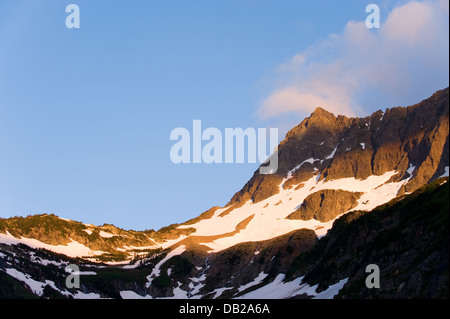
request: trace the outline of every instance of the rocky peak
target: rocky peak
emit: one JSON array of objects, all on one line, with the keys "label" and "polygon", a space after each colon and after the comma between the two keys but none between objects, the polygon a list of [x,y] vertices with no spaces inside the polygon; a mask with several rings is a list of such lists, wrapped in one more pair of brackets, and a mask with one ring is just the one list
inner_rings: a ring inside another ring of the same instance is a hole
[{"label": "rocky peak", "polygon": [[341,116],[336,117],[335,115],[320,107],[319,107],[308,117],[303,120],[300,124],[289,131],[286,135],[285,139],[280,143],[280,147],[281,146],[293,139],[301,139],[308,131],[317,129],[326,131],[335,132],[338,128],[349,124],[348,120],[345,116]]},{"label": "rocky peak", "polygon": [[279,192],[279,184],[291,173],[293,178],[287,185],[292,186],[320,172],[320,179],[335,179],[351,177],[358,179],[365,179],[372,175],[381,175],[389,171],[398,171],[391,181],[397,181],[407,178],[411,178],[403,191],[410,192],[442,175],[449,161],[449,88],[437,92],[427,99],[412,106],[388,108],[385,112],[380,110],[364,118],[348,118],[341,115],[337,116],[319,107],[311,115],[287,133],[285,138],[278,147],[278,172],[273,175],[259,175],[257,170],[252,178],[231,200],[228,205],[238,203],[243,204],[246,200],[261,201]]},{"label": "rocky peak", "polygon": [[334,114],[318,106],[310,116],[308,119],[310,123],[318,124],[322,123],[331,122],[335,122],[336,118]]}]

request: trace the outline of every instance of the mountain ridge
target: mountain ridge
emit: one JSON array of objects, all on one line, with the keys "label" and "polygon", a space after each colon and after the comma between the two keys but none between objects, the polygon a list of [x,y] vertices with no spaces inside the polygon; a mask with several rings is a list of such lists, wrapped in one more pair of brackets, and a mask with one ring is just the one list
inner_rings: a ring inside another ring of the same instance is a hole
[{"label": "mountain ridge", "polygon": [[[337,116],[319,107],[308,117],[287,133],[285,139],[279,144],[279,169],[275,175],[259,175],[258,169],[247,184],[231,198],[223,208],[216,206],[182,224],[172,224],[157,231],[151,230],[140,232],[130,230],[125,232],[112,225],[112,229],[117,235],[121,232],[127,236],[135,237],[134,240],[124,240],[124,243],[146,246],[152,246],[177,239],[183,236],[195,235],[195,224],[215,216],[224,217],[234,210],[243,206],[249,201],[254,204],[265,200],[285,189],[293,189],[298,190],[304,186],[305,182],[316,176],[321,181],[353,177],[362,181],[372,175],[381,175],[391,170],[396,170],[388,182],[396,182],[408,179],[400,188],[397,195],[413,191],[415,187],[423,185],[444,174],[449,161],[448,146],[448,102],[449,88],[435,92],[429,99],[408,107],[387,108],[385,112],[379,110],[363,118],[349,118],[341,115]],[[36,228],[33,232],[23,232],[19,234],[16,230],[15,235],[43,240],[48,244],[66,244],[70,242],[69,236],[59,236],[64,239],[58,242],[53,238],[45,238],[45,233]],[[83,244],[89,243],[93,251],[99,248],[97,244],[91,244],[89,234],[72,234],[72,240],[78,240]],[[392,147],[384,149],[383,142],[396,140],[395,152],[403,152],[401,156],[395,156],[396,161],[392,161]],[[413,124],[397,128],[398,134],[392,134],[392,129],[387,132],[380,128],[405,122]],[[5,233],[6,228],[5,223],[8,219],[0,219],[0,232]],[[78,222],[77,226],[85,232],[92,226]],[[113,240],[99,236],[102,243]],[[113,245],[106,250],[110,253],[115,249]],[[97,230],[94,235],[103,230],[96,225]],[[293,210],[289,215],[291,219],[295,215]],[[387,140],[387,135],[396,137]],[[422,168],[424,161],[427,167]],[[234,226],[229,232],[235,231]]]},{"label": "mountain ridge", "polygon": [[[97,282],[109,272],[135,280],[134,285],[128,282],[119,287],[108,286],[108,293],[86,288],[81,294],[67,293],[61,283],[62,274],[54,270],[56,292],[76,298],[92,294],[117,298],[135,297],[168,298],[235,298],[256,287],[289,287],[295,291],[283,296],[300,296],[301,276],[309,274],[298,274],[293,283],[287,284],[284,275],[292,273],[290,266],[300,254],[304,256],[332,233],[336,222],[361,211],[371,212],[391,201],[408,196],[449,173],[449,88],[437,92],[427,99],[409,107],[397,107],[376,112],[364,118],[350,118],[318,108],[298,125],[288,132],[278,147],[279,167],[276,174],[261,176],[257,170],[252,177],[230,200],[224,207],[214,207],[183,223],[170,225],[159,230],[134,231],[121,229],[113,225],[96,226],[59,218],[54,215],[38,215],[0,219],[0,261],[0,268],[15,278],[25,278],[17,273],[12,253],[26,260],[32,260],[43,248],[55,260],[70,260],[86,267],[96,269],[97,276],[84,278],[91,284]],[[323,279],[318,291],[314,286],[316,282],[310,280],[306,295],[311,297],[329,289],[328,295],[336,296],[336,291],[354,284],[352,279],[344,278],[345,270],[333,281]],[[35,272],[40,266],[36,264],[34,269],[23,267],[19,269]],[[68,262],[54,262],[60,266]],[[104,274],[99,267],[107,267]],[[46,295],[39,289],[38,296]],[[45,276],[39,275],[40,283]]]}]

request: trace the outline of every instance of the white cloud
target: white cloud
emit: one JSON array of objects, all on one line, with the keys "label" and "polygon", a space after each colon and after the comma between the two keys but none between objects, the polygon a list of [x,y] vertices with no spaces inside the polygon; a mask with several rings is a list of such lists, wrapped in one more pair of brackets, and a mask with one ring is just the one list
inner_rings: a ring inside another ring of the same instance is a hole
[{"label": "white cloud", "polygon": [[335,114],[343,114],[354,117],[355,113],[349,106],[351,103],[346,92],[339,90],[340,86],[324,88],[324,86],[319,90],[315,89],[314,85],[310,90],[302,90],[294,86],[287,87],[274,92],[264,101],[260,110],[260,115],[264,118],[272,117],[284,112],[296,112],[299,108],[303,111],[311,113],[318,107],[324,108]]},{"label": "white cloud", "polygon": [[336,114],[342,114],[350,116],[359,115],[385,107],[375,103],[382,101],[389,104],[385,106],[407,105],[427,97],[435,91],[448,86],[449,30],[448,0],[428,0],[426,1],[411,1],[392,10],[381,25],[381,29],[367,29],[364,21],[349,21],[341,34],[332,34],[327,38],[312,45],[277,68],[279,85],[263,100],[257,112],[262,119],[273,117],[286,113],[308,114],[318,107],[324,108]]}]

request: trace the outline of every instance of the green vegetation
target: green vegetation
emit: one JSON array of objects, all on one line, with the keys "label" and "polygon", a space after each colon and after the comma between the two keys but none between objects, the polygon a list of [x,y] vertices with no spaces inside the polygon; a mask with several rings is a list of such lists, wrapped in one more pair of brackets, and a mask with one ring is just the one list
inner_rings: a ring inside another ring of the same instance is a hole
[{"label": "green vegetation", "polygon": [[118,262],[126,260],[128,258],[128,254],[125,252],[116,252],[114,253],[106,253],[101,255],[95,256],[95,258],[102,262]]},{"label": "green vegetation", "polygon": [[215,206],[217,207],[212,207],[212,208],[204,212],[197,217],[191,219],[182,224],[183,225],[191,225],[196,223],[200,221],[205,219],[209,219],[213,217],[215,212],[219,207]]},{"label": "green vegetation", "polygon": [[175,239],[183,235],[189,235],[196,231],[195,230],[194,228],[178,229],[177,227],[181,225],[179,224],[171,224],[173,225],[166,226],[151,234],[151,237],[158,241],[161,241]]},{"label": "green vegetation", "polygon": [[[35,239],[51,245],[63,245],[68,243],[72,240],[76,241],[94,250],[99,250],[109,252],[99,258],[102,262],[113,261],[124,261],[128,256],[124,253],[118,252],[115,248],[126,246],[151,246],[156,243],[147,236],[151,231],[142,232],[136,231],[126,231],[109,224],[105,224],[102,226],[88,226],[80,222],[66,220],[52,214],[43,214],[39,215],[30,215],[26,217],[14,217],[6,219],[0,219],[0,232],[4,233],[9,232],[15,237],[20,238],[21,236]],[[101,230],[113,236],[101,236]],[[176,227],[171,227],[166,230],[171,230]]]},{"label": "green vegetation", "polygon": [[26,217],[14,217],[6,219],[0,219],[0,231],[5,233],[6,229],[13,235],[17,236],[30,234],[34,232],[38,232],[44,235],[48,235],[53,233],[56,231],[62,236],[69,234],[69,230],[76,231],[81,231],[87,228],[85,225],[79,222],[64,220],[53,214],[43,214],[39,215],[30,215]]}]

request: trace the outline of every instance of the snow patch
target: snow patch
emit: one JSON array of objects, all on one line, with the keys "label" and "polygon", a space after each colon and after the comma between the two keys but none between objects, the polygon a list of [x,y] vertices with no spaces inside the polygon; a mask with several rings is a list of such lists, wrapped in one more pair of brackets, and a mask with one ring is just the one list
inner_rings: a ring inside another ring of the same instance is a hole
[{"label": "snow patch", "polygon": [[[47,285],[64,295],[76,297],[69,292],[65,290],[61,290],[57,288],[54,282],[50,280],[45,280],[45,282],[35,281],[37,280],[32,279],[30,275],[21,272],[13,268],[6,268],[4,271],[9,275],[14,278],[20,281],[25,283],[33,292],[39,296],[42,296],[44,289]],[[98,294],[97,300],[100,296]]]},{"label": "snow patch", "polygon": [[125,291],[120,291],[120,295],[122,299],[153,299],[150,295],[142,296],[133,291],[129,290],[123,290]]},{"label": "snow patch", "polygon": [[266,274],[263,272],[261,272],[253,281],[247,284],[240,286],[238,289],[239,292],[243,291],[251,287],[259,284],[266,278],[268,274]]},{"label": "snow patch", "polygon": [[299,169],[306,163],[308,163],[312,164],[316,161],[320,161],[318,159],[310,158],[306,160],[299,164],[288,172],[286,178],[285,177],[279,187],[281,191],[284,186],[284,183],[288,180],[292,178],[293,173]]},{"label": "snow patch", "polygon": [[300,277],[290,282],[283,282],[285,275],[280,273],[272,282],[258,289],[236,298],[237,299],[288,299],[300,295],[305,294],[312,297],[314,299],[333,299],[348,281],[348,277],[331,286],[323,292],[319,293],[316,292],[318,285],[312,286],[302,283],[304,277]]},{"label": "snow patch", "polygon": [[182,254],[185,250],[186,250],[184,245],[180,245],[166,255],[161,261],[157,263],[153,269],[151,274],[146,277],[148,281],[146,284],[147,289],[151,284],[154,278],[158,277],[160,274],[160,267],[168,260],[174,256]]},{"label": "snow patch", "polygon": [[405,181],[401,181],[394,183],[387,183],[375,188],[368,191],[363,194],[358,201],[358,205],[351,211],[361,210],[366,211],[370,211],[379,206],[384,204],[388,202],[396,197],[400,189],[408,180],[403,180]]},{"label": "snow patch", "polygon": [[7,268],[6,267],[5,272],[12,277],[20,281],[25,283],[33,292],[34,293],[40,296],[43,294],[44,287],[46,286],[46,283],[40,282],[33,279],[32,279],[30,275],[26,274],[23,273],[13,268]]},{"label": "snow patch", "polygon": [[108,233],[104,231],[100,231],[99,234],[100,236],[106,238],[110,238],[115,236],[117,236],[110,233]]},{"label": "snow patch", "polygon": [[224,288],[219,288],[214,290],[214,291],[211,292],[215,294],[213,296],[212,299],[215,299],[221,296],[224,291],[232,289],[232,287],[222,287]]},{"label": "snow patch", "polygon": [[101,299],[100,295],[95,293],[84,293],[80,291],[77,291],[77,293],[73,295],[74,299]]},{"label": "snow patch", "polygon": [[349,278],[346,278],[333,285],[329,286],[329,288],[324,291],[320,293],[318,293],[312,298],[315,299],[333,299],[339,292],[348,281]]},{"label": "snow patch", "polygon": [[334,158],[336,152],[339,146],[339,143],[334,150],[333,150],[331,154],[326,157],[327,160],[330,159]]},{"label": "snow patch", "polygon": [[439,176],[439,178],[444,177],[449,177],[449,166],[446,166],[445,169],[445,171],[443,175]]},{"label": "snow patch", "polygon": [[[187,299],[188,297],[188,292],[181,289],[181,283],[178,282],[178,286],[177,287],[173,289],[173,292],[174,296],[166,298],[168,299]],[[161,298],[164,299],[166,299],[165,298]]]},{"label": "snow patch", "polygon": [[410,176],[413,176],[413,174],[416,168],[416,167],[412,165],[414,164],[410,164],[410,165],[407,171]]},{"label": "snow patch", "polygon": [[[190,290],[189,293],[191,297],[195,295],[205,286],[201,281],[204,281],[206,278],[205,274],[204,276],[203,274],[202,278],[190,278],[192,281],[189,285]],[[193,279],[198,279],[194,281]]]},{"label": "snow patch", "polygon": [[272,282],[262,287],[243,295],[236,298],[237,299],[287,299],[303,293],[310,295],[315,292],[316,286],[312,288],[306,285],[300,285],[304,277],[301,277],[289,282],[283,282],[285,275],[280,273]]},{"label": "snow patch", "polygon": [[[323,180],[319,182],[317,176],[303,182],[304,186],[298,190],[292,189],[283,189],[277,194],[260,202],[252,204],[250,200],[242,206],[233,210],[225,216],[221,217],[219,223],[216,216],[188,226],[196,229],[195,236],[211,236],[229,233],[235,231],[237,225],[245,219],[253,215],[253,219],[237,234],[220,238],[205,244],[212,250],[208,252],[217,252],[242,242],[261,241],[274,238],[302,228],[314,230],[319,237],[324,236],[332,226],[334,220],[324,223],[314,220],[305,221],[301,220],[290,220],[285,218],[300,206],[306,197],[315,192],[326,189],[339,189],[352,192],[360,192],[364,193],[354,209],[368,210],[385,203],[396,197],[399,189],[406,181],[384,184],[398,172],[392,171],[379,176],[371,176],[364,180],[358,180],[354,178],[345,178],[334,180]],[[282,204],[275,206],[280,200]]]},{"label": "snow patch", "polygon": [[44,258],[40,257],[35,256],[35,252],[30,250],[29,255],[32,262],[40,264],[46,266],[50,264],[60,267],[61,266],[69,264],[66,262],[52,260],[42,259]]},{"label": "snow patch", "polygon": [[0,243],[11,245],[24,244],[34,249],[41,248],[45,249],[71,257],[80,257],[100,255],[106,253],[101,251],[94,251],[87,247],[71,239],[70,238],[71,242],[65,245],[52,245],[44,243],[38,240],[24,237],[18,238],[15,237],[6,230],[6,234],[0,234]]}]

